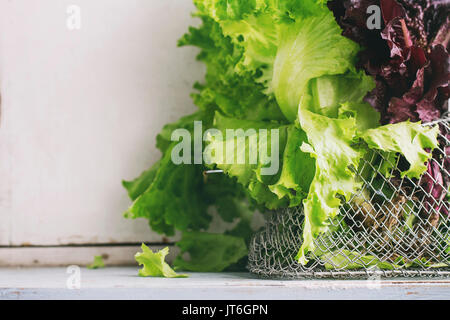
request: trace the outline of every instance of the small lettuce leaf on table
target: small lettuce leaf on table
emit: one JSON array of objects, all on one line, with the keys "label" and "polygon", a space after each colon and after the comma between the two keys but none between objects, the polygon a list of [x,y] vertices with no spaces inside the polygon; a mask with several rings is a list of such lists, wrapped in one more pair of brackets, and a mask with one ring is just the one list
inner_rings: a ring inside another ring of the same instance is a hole
[{"label": "small lettuce leaf on table", "polygon": [[189,276],[185,274],[178,274],[164,261],[169,252],[169,248],[167,247],[155,253],[148,247],[144,244],[142,244],[142,252],[138,252],[135,256],[136,261],[141,265],[142,265],[142,269],[139,270],[139,276],[144,277],[154,277],[177,278],[185,278]]},{"label": "small lettuce leaf on table", "polygon": [[88,265],[87,266],[88,269],[96,269],[105,268],[105,264],[102,256],[95,256],[94,259],[93,263],[92,263]]}]

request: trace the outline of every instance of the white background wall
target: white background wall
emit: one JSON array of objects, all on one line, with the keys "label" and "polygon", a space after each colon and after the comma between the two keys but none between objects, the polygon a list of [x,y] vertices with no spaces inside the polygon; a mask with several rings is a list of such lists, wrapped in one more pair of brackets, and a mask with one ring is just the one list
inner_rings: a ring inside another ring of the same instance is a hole
[{"label": "white background wall", "polygon": [[[194,107],[189,96],[193,83],[203,77],[203,66],[195,61],[196,48],[176,48],[177,39],[187,31],[188,26],[199,23],[189,15],[195,9],[189,0],[0,0],[0,91],[2,98],[0,136],[0,246],[124,243],[146,241],[161,242],[162,237],[151,233],[144,220],[130,221],[123,218],[122,213],[130,203],[121,184],[121,179],[132,179],[158,159],[159,153],[155,147],[155,137],[164,124],[192,111]],[[70,31],[66,25],[68,6],[73,4],[81,8],[81,30]]]}]

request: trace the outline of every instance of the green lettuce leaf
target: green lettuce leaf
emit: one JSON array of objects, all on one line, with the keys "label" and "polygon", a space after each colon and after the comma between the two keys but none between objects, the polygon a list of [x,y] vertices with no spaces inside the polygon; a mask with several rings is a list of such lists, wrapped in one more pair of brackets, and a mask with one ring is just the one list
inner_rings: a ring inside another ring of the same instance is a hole
[{"label": "green lettuce leaf", "polygon": [[273,68],[273,88],[275,96],[284,114],[289,120],[294,121],[298,114],[298,106],[303,95],[308,94],[308,85],[310,80],[326,75],[334,75],[341,74],[354,69],[356,55],[359,49],[358,45],[350,40],[345,38],[341,34],[341,30],[335,21],[332,12],[327,12],[321,15],[310,17],[289,24],[285,24],[280,27],[280,41]]},{"label": "green lettuce leaf", "polygon": [[88,269],[94,269],[105,268],[105,264],[102,256],[95,256],[94,259],[93,263],[88,265],[87,266]]},{"label": "green lettuce leaf", "polygon": [[[378,128],[368,130],[361,136],[366,142],[370,148],[392,153],[399,153],[403,155],[410,164],[410,168],[406,171],[402,173],[402,177],[407,176],[411,178],[419,178],[426,170],[426,163],[433,155],[426,151],[427,148],[433,149],[438,146],[437,136],[439,132],[439,126],[429,127],[425,127],[418,123],[412,123],[408,121],[395,124],[386,125]],[[385,168],[386,173],[389,170]]]},{"label": "green lettuce leaf", "polygon": [[[220,272],[226,269],[227,267],[236,263],[247,255],[247,247],[244,239],[240,237],[236,237],[231,235],[207,233],[205,232],[187,232],[182,234],[182,239],[175,244],[181,249],[181,253],[176,259],[174,263],[175,267],[181,270],[191,271],[212,272]],[[183,257],[187,253],[189,257]]]},{"label": "green lettuce leaf", "polygon": [[340,105],[338,112],[338,117],[341,118],[352,117],[356,119],[357,132],[360,133],[364,132],[369,129],[375,128],[379,126],[380,118],[380,113],[367,103],[363,102],[347,102]]},{"label": "green lettuce leaf", "polygon": [[298,261],[302,264],[307,264],[306,254],[314,248],[314,239],[319,235],[328,230],[330,220],[338,214],[341,201],[337,196],[342,196],[347,200],[361,187],[361,183],[355,180],[355,168],[359,167],[359,162],[364,153],[352,145],[356,140],[357,128],[355,118],[335,119],[314,113],[304,108],[300,108],[299,117],[301,126],[307,133],[309,142],[302,145],[302,151],[309,153],[316,161],[315,175],[310,187],[308,196],[303,203],[305,214],[302,245],[297,256]]},{"label": "green lettuce leaf", "polygon": [[245,202],[247,193],[236,180],[222,174],[210,175],[206,178],[203,173],[207,168],[203,165],[186,164],[176,165],[172,162],[171,155],[173,149],[179,142],[171,141],[172,131],[180,128],[188,130],[193,137],[194,121],[202,121],[205,130],[212,125],[212,116],[208,112],[200,111],[194,114],[184,117],[175,123],[166,125],[157,137],[157,145],[163,154],[162,158],[135,180],[122,182],[133,202],[124,217],[132,219],[141,218],[147,219],[153,231],[171,236],[175,234],[175,230],[188,231],[208,230],[211,220],[210,208],[214,207],[222,220],[229,223],[237,223],[237,227],[233,231],[234,236],[247,239],[251,231],[248,206],[253,205]]},{"label": "green lettuce leaf", "polygon": [[277,0],[249,0],[245,1],[239,0],[194,0],[195,4],[201,13],[205,14],[219,20],[241,20],[250,14],[253,14],[263,12],[270,12],[276,20],[293,19],[304,16],[310,16],[328,10],[326,6],[327,0],[285,0],[281,1]]},{"label": "green lettuce leaf", "polygon": [[171,155],[173,149],[179,142],[170,140],[174,129],[187,129],[193,138],[194,121],[202,121],[205,130],[212,125],[212,116],[205,112],[200,111],[194,114],[184,117],[175,123],[166,125],[157,137],[157,145],[163,154],[161,159],[134,181],[124,181],[123,184],[133,202],[125,214],[126,218],[134,219],[139,218],[147,218],[153,231],[171,236],[175,234],[175,230],[187,231],[207,229],[212,219],[208,211],[209,206],[216,206],[221,216],[237,218],[238,212],[232,207],[224,204],[235,198],[240,199],[245,198],[245,192],[235,181],[223,175],[211,177],[206,181],[203,174],[205,169],[204,165],[184,164],[177,165],[173,163]]},{"label": "green lettuce leaf", "polygon": [[[314,240],[321,234],[329,230],[330,220],[337,216],[342,199],[347,200],[360,189],[362,182],[355,177],[361,159],[365,157],[371,158],[373,149],[379,150],[386,154],[388,159],[392,161],[393,156],[403,155],[410,162],[410,168],[401,174],[412,178],[419,178],[426,170],[425,162],[431,158],[431,154],[426,151],[427,147],[431,149],[437,147],[437,136],[439,128],[427,128],[418,123],[407,122],[378,127],[369,117],[373,116],[377,121],[380,117],[374,114],[367,104],[350,102],[342,104],[338,111],[339,118],[331,118],[325,115],[315,113],[309,110],[320,110],[313,105],[315,100],[309,96],[305,96],[300,103],[299,114],[299,120],[302,128],[307,134],[309,144],[302,145],[302,150],[311,154],[316,160],[316,175],[311,185],[307,199],[303,202],[305,214],[302,245],[297,256],[298,261],[302,264],[308,263],[307,254],[315,248]],[[393,166],[382,163],[382,173],[387,174]],[[368,145],[363,145],[360,141],[365,141]],[[363,176],[371,173],[363,171]]]},{"label": "green lettuce leaf", "polygon": [[169,252],[169,248],[167,247],[155,253],[149,248],[144,244],[142,244],[142,252],[137,253],[135,256],[136,261],[143,266],[139,271],[139,276],[144,277],[155,277],[178,278],[185,278],[189,276],[185,274],[178,274],[165,262],[165,258]]},{"label": "green lettuce leaf", "polygon": [[347,250],[342,250],[338,253],[334,252],[330,252],[323,255],[319,258],[324,264],[324,265],[327,270],[333,270],[338,269],[353,270],[364,269],[377,268],[381,270],[392,270],[402,268],[403,266],[388,262],[382,261],[373,256],[369,255],[364,255],[360,253]]},{"label": "green lettuce leaf", "polygon": [[194,46],[199,47],[201,51],[197,58],[206,64],[206,74],[204,83],[198,83],[194,86],[199,92],[192,95],[195,103],[200,109],[210,112],[219,111],[228,117],[251,120],[285,120],[283,115],[275,99],[264,94],[265,87],[260,83],[258,74],[254,70],[248,69],[237,72],[244,59],[244,49],[241,45],[234,42],[231,38],[224,35],[221,25],[208,16],[200,15],[203,23],[199,28],[190,28],[188,33],[179,40],[179,46]]},{"label": "green lettuce leaf", "polygon": [[[301,127],[307,135],[308,142],[302,146],[302,150],[311,154],[316,160],[316,172],[307,197],[303,202],[305,214],[302,246],[297,256],[300,263],[304,264],[308,262],[307,254],[315,248],[314,240],[321,234],[329,230],[330,220],[337,216],[342,199],[347,200],[361,187],[362,182],[355,178],[361,159],[373,159],[373,150],[380,150],[388,161],[381,163],[382,172],[387,176],[399,154],[404,155],[411,165],[409,169],[402,174],[416,179],[426,171],[425,162],[432,156],[424,149],[437,147],[438,128],[425,128],[419,123],[402,123],[379,127],[380,114],[362,100],[367,91],[373,88],[373,82],[362,73],[356,74],[350,72],[344,75],[332,76],[323,76],[312,81],[308,94],[303,95],[300,102],[298,118]],[[366,178],[373,173],[368,169],[361,173]]]},{"label": "green lettuce leaf", "polygon": [[342,31],[336,22],[332,13],[325,6],[326,1],[313,0],[281,1],[264,0],[248,3],[244,1],[221,1],[199,0],[196,3],[200,15],[210,17],[219,24],[224,35],[230,38],[239,52],[234,63],[234,73],[239,74],[249,73],[254,75],[254,80],[263,84],[268,89],[264,92],[268,94],[273,93],[283,113],[290,122],[295,122],[300,99],[307,91],[310,80],[321,76],[342,74],[354,69],[355,59],[359,48],[357,44],[341,35]]},{"label": "green lettuce leaf", "polygon": [[287,139],[281,161],[282,165],[280,175],[276,183],[269,186],[269,189],[281,199],[286,198],[290,199],[290,206],[299,206],[307,194],[314,177],[315,167],[315,163],[308,154],[303,152],[300,147],[303,143],[307,141],[307,137],[304,131],[295,125],[292,125],[287,128]]},{"label": "green lettuce leaf", "polygon": [[[375,87],[375,83],[372,77],[368,76],[363,72],[348,72],[342,75],[322,76],[318,78],[312,79],[310,83],[312,101],[311,106],[313,112],[333,118],[339,117],[339,112],[344,112],[343,104],[357,104],[357,106],[352,107],[348,105],[346,111],[358,114],[357,124],[360,120],[364,121],[371,120],[375,127],[378,126],[380,117],[378,112],[368,104],[362,102],[367,93]],[[360,109],[360,105],[365,109],[363,113]]]},{"label": "green lettuce leaf", "polygon": [[132,181],[122,181],[122,185],[127,191],[130,199],[134,201],[148,189],[154,180],[159,169],[161,164],[161,160],[155,163],[151,168],[145,171],[137,178]]},{"label": "green lettuce leaf", "polygon": [[[166,152],[159,164],[159,168],[147,189],[140,195],[135,200],[125,214],[125,217],[130,219],[143,218],[147,218],[152,229],[157,232],[171,236],[175,234],[175,229],[180,230],[187,230],[191,229],[196,230],[207,228],[211,220],[211,216],[207,212],[207,205],[203,199],[201,191],[203,188],[203,170],[201,165],[175,165],[171,159],[171,152]],[[125,183],[124,185],[133,191],[140,185],[147,184],[141,180],[150,174],[145,174],[133,183]],[[167,150],[171,151],[172,147]]]},{"label": "green lettuce leaf", "polygon": [[[225,172],[229,176],[236,177],[237,181],[247,189],[249,194],[257,203],[265,205],[268,209],[274,209],[282,207],[299,205],[306,196],[313,177],[314,167],[314,161],[306,154],[301,151],[300,147],[306,139],[306,135],[301,129],[294,125],[281,125],[274,122],[258,122],[227,118],[217,114],[215,120],[215,127],[221,131],[221,136],[211,136],[211,141],[205,153],[209,162]],[[246,136],[243,136],[245,144],[239,144],[239,137],[227,137],[226,129],[237,129],[241,128]],[[277,130],[277,136],[273,141],[278,147],[274,149],[275,154],[273,158],[269,158],[272,147],[272,129]],[[261,132],[257,129],[267,129],[267,139],[262,139]],[[215,155],[220,149],[222,154],[221,159],[216,159]],[[268,173],[264,171],[272,165],[274,171]],[[258,158],[251,161],[250,154]],[[235,161],[225,161],[234,157]],[[270,161],[276,161],[278,165],[274,165]],[[239,158],[245,160],[238,163]]]}]

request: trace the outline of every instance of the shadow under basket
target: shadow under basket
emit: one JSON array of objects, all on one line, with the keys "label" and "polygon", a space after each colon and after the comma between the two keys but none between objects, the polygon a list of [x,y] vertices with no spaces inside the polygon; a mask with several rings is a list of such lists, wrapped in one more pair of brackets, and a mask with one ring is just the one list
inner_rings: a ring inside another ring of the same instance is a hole
[{"label": "shadow under basket", "polygon": [[[280,210],[268,216],[265,227],[254,236],[250,244],[248,270],[263,277],[278,278],[308,279],[321,278],[339,278],[346,279],[380,277],[450,277],[450,209],[449,205],[450,165],[450,119],[445,119],[431,124],[440,126],[439,147],[433,153],[433,159],[429,162],[427,171],[420,179],[400,178],[400,169],[405,170],[406,162],[400,157],[394,160],[385,157],[382,152],[375,152],[364,160],[357,173],[357,178],[364,183],[362,189],[340,208],[340,214],[330,222],[330,230],[315,239],[315,249],[309,253],[309,263],[304,266],[298,263],[295,257],[302,243],[302,230],[304,215],[301,207]],[[386,174],[386,166],[389,170],[390,174]]]}]

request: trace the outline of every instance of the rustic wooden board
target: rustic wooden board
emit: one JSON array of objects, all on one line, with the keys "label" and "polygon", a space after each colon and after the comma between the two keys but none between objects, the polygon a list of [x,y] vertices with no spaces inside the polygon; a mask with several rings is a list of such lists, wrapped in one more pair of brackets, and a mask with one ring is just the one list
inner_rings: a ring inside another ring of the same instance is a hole
[{"label": "rustic wooden board", "polygon": [[2,98],[0,148],[0,245],[55,245],[109,243],[162,242],[163,237],[151,233],[145,221],[130,221],[123,219],[122,214],[130,203],[120,181],[134,178],[151,165],[160,156],[155,147],[155,137],[164,125],[195,109],[189,96],[193,83],[203,77],[203,66],[194,59],[198,51],[193,48],[176,48],[177,41],[197,20],[190,15],[194,8],[191,0],[76,0],[76,4],[81,10],[81,29],[72,31],[67,28],[67,9],[74,1],[62,0],[30,1],[26,0],[0,1],[0,90]]},{"label": "rustic wooden board", "polygon": [[425,281],[401,280],[383,280],[376,283],[372,281],[330,281],[326,280],[308,281],[295,281],[263,280],[246,273],[190,273],[190,279],[141,278],[137,276],[137,267],[122,267],[93,270],[81,269],[80,273],[81,285],[80,289],[71,290],[67,288],[66,283],[69,276],[64,268],[42,268],[4,269],[0,270],[0,299],[154,299],[158,300],[167,299],[214,299],[230,300],[251,299],[255,300],[260,299],[274,300],[281,299],[345,299],[349,300],[372,299],[450,299],[450,280],[429,280]]},{"label": "rustic wooden board", "polygon": [[[91,263],[95,256],[103,256],[105,263],[109,266],[120,266],[137,265],[134,256],[137,252],[141,251],[140,245],[122,245],[118,246],[110,245],[98,245],[94,246],[38,247],[0,248],[0,267],[24,267],[28,266],[39,267],[49,267],[75,265],[85,266]],[[149,244],[150,248],[155,251],[166,247],[170,247],[170,252],[166,260],[170,263],[180,250],[170,244],[153,245]]]}]

